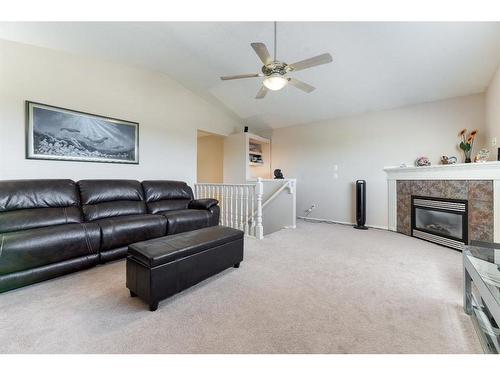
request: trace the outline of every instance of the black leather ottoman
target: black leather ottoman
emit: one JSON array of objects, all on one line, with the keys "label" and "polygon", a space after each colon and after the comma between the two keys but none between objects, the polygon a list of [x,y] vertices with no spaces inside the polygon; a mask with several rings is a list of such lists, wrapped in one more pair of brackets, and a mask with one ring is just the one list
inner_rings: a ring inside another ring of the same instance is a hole
[{"label": "black leather ottoman", "polygon": [[126,267],[126,285],[132,297],[138,296],[148,303],[151,311],[155,311],[160,301],[197,283],[227,268],[232,267],[238,268],[240,263],[243,259],[243,238],[244,234],[242,231],[222,226],[215,226],[135,243],[129,246]]}]

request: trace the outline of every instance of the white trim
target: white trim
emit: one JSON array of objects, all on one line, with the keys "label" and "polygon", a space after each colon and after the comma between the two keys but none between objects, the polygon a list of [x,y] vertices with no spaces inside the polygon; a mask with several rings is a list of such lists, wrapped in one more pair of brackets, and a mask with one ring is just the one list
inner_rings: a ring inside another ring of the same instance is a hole
[{"label": "white trim", "polygon": [[296,180],[294,179],[290,181],[290,194],[292,194],[292,225],[289,227],[295,229],[296,227],[296,219],[297,215],[296,214]]},{"label": "white trim", "polygon": [[491,162],[444,165],[438,165],[423,167],[385,167],[384,170],[387,174],[387,180],[418,180],[418,179],[433,180],[500,180],[500,162],[496,161]]},{"label": "white trim", "polygon": [[[327,219],[314,218],[310,217],[299,216],[296,218],[306,221],[323,222],[328,223],[345,225],[354,226],[355,224],[356,223],[349,222],[339,221]],[[384,226],[369,225],[367,224],[365,225],[370,228],[385,230],[388,230],[388,227]]]},{"label": "white trim", "polygon": [[493,204],[494,226],[494,242],[499,243],[500,241],[500,181],[498,180],[494,180],[493,183]]},{"label": "white trim", "polygon": [[247,133],[249,132],[243,134],[246,134],[249,140],[254,140],[252,141],[260,142],[266,144],[270,144],[271,142],[271,140],[252,133]]},{"label": "white trim", "polygon": [[236,186],[240,187],[249,186],[255,186],[255,183],[247,184],[240,184],[222,183],[198,183],[197,181],[196,185],[205,186]]},{"label": "white trim", "polygon": [[397,231],[397,184],[396,180],[388,180],[388,229],[392,231]]}]

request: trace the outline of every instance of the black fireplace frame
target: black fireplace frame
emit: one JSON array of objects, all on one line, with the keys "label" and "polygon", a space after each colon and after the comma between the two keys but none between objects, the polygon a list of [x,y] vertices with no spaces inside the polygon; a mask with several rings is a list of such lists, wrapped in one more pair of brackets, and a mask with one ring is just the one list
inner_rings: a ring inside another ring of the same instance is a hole
[{"label": "black fireplace frame", "polygon": [[[468,200],[455,199],[447,198],[440,198],[436,197],[412,195],[411,198],[411,236],[429,242],[457,250],[456,248],[414,236],[412,231],[416,230],[445,238],[459,242],[463,241],[465,245],[469,245],[468,226]],[[465,211],[461,212],[457,211],[444,209],[440,208],[433,208],[416,206],[419,208],[427,209],[432,211],[436,211],[455,214],[461,215],[463,217],[462,222],[462,237],[464,238],[459,239],[456,237],[447,235],[430,230],[415,227],[416,221],[415,212],[415,208],[414,200],[417,199],[430,200],[437,201],[459,203],[465,204]]]}]

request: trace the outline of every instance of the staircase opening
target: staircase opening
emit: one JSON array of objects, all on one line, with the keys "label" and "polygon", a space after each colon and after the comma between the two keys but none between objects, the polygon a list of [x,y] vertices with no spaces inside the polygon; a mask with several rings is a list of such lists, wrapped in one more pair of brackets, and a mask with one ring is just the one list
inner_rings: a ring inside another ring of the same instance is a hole
[{"label": "staircase opening", "polygon": [[197,183],[223,183],[224,142],[224,136],[199,130],[197,132]]}]

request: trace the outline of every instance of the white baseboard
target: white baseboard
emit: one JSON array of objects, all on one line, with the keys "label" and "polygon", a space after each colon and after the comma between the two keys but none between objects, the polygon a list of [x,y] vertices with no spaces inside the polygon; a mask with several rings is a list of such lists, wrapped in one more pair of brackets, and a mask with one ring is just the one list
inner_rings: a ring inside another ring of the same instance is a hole
[{"label": "white baseboard", "polygon": [[[337,221],[328,219],[324,219],[308,217],[298,216],[297,218],[305,221],[320,222],[335,224],[348,225],[352,226],[356,224],[356,223],[340,221]],[[368,225],[369,224],[365,225],[370,228],[385,230],[388,230],[388,226],[384,226]]]}]

